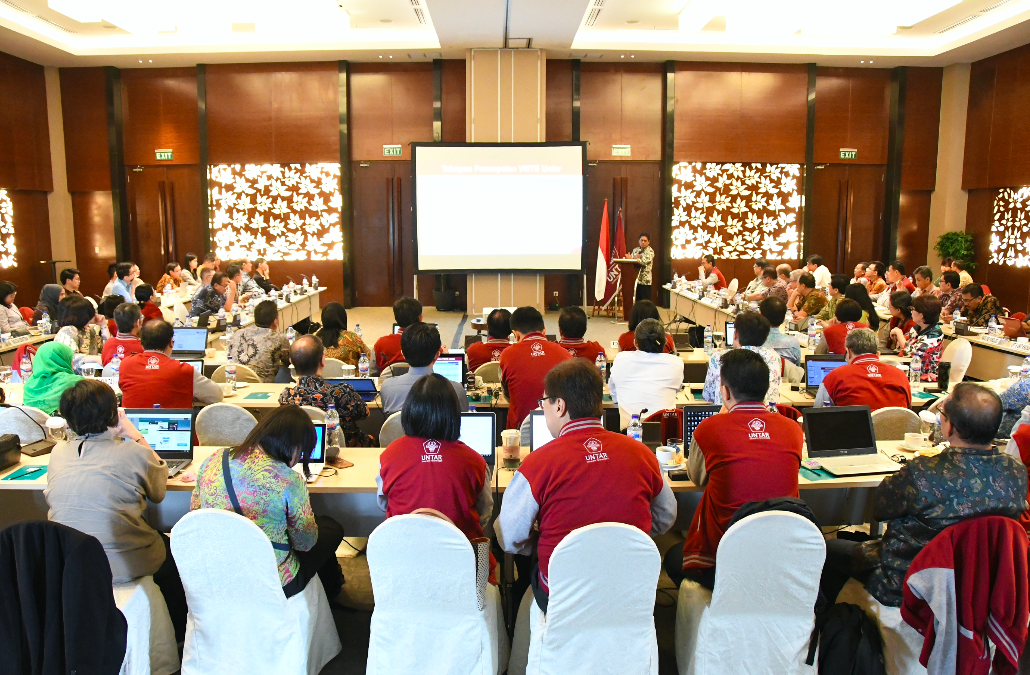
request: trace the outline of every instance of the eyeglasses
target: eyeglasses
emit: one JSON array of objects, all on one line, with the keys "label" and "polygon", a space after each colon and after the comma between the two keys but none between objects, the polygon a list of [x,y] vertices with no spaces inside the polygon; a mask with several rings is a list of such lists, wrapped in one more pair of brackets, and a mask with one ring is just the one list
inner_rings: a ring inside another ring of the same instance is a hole
[{"label": "eyeglasses", "polygon": [[537,400],[538,407],[542,408],[543,406],[543,402],[546,401],[553,401],[557,399],[557,397],[548,397],[544,396],[546,397],[542,397]]}]

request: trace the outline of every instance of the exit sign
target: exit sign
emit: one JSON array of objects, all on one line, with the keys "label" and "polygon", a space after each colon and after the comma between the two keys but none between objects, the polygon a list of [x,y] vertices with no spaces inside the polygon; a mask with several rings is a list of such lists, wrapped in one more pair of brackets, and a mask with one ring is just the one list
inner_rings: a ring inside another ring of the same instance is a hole
[{"label": "exit sign", "polygon": [[857,149],[841,148],[840,151],[840,159],[857,159]]},{"label": "exit sign", "polygon": [[631,156],[631,145],[612,145],[612,156]]},{"label": "exit sign", "polygon": [[383,145],[383,156],[402,156],[402,145]]},{"label": "exit sign", "polygon": [[173,160],[173,149],[159,149],[155,150],[155,160],[162,161],[169,161]]}]

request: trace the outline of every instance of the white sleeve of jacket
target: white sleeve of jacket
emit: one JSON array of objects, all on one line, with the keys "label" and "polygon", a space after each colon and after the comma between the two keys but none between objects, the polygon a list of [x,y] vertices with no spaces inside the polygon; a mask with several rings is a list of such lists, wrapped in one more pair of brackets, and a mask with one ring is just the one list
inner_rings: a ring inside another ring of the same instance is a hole
[{"label": "white sleeve of jacket", "polygon": [[219,385],[200,373],[199,371],[194,371],[193,392],[194,400],[209,404],[214,403],[221,402],[223,398],[222,390]]},{"label": "white sleeve of jacket", "polygon": [[385,513],[387,510],[388,502],[388,498],[383,491],[383,483],[381,475],[381,464],[380,462],[375,478],[377,488],[377,492],[376,494],[378,507]]},{"label": "white sleeve of jacket", "polygon": [[651,501],[652,526],[650,535],[655,536],[666,533],[674,524],[677,516],[677,503],[669,481],[668,475],[663,472],[663,486],[660,493]]},{"label": "white sleeve of jacket", "polygon": [[497,540],[502,549],[508,553],[528,555],[533,551],[533,525],[539,513],[539,506],[534,497],[529,482],[520,472],[516,472],[505,492],[500,513],[494,524],[494,529]]}]

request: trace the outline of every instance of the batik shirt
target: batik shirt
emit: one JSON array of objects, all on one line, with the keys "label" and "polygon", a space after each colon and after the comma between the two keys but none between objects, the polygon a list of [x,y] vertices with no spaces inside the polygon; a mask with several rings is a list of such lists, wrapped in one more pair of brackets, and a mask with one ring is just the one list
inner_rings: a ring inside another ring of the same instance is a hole
[{"label": "batik shirt", "polygon": [[967,308],[962,309],[962,315],[966,317],[970,326],[985,327],[988,325],[991,316],[999,317],[1003,315],[1003,310],[1001,304],[995,296],[991,295],[984,295],[976,308],[977,309],[971,311]]},{"label": "batik shirt", "polygon": [[912,357],[914,353],[919,355],[922,371],[920,380],[924,382],[936,382],[938,375],[938,367],[943,349],[943,333],[940,326],[935,324],[920,333],[917,326],[912,328],[906,338],[906,343],[901,353],[902,357]]},{"label": "batik shirt", "polygon": [[643,249],[636,247],[631,253],[632,256],[640,256],[640,261],[643,263],[638,272],[637,283],[640,285],[652,285],[652,270],[654,255],[654,250],[649,246]]},{"label": "batik shirt", "polygon": [[216,314],[224,307],[227,300],[227,296],[219,293],[210,285],[205,285],[200,288],[193,297],[191,306],[190,317],[199,316],[206,311],[210,311]]},{"label": "batik shirt", "polygon": [[817,289],[812,289],[804,298],[801,309],[807,316],[814,316],[818,314],[827,303],[827,299],[824,293]]},{"label": "batik shirt", "polygon": [[1000,426],[996,438],[1009,438],[1013,427],[1020,418],[1023,409],[1030,405],[1030,379],[1020,379],[999,394],[1003,409],[1003,414]]},{"label": "batik shirt", "polygon": [[374,442],[371,436],[360,431],[356,422],[368,417],[369,413],[366,403],[350,384],[329,384],[321,376],[301,376],[295,386],[285,388],[278,399],[281,405],[311,406],[323,410],[328,410],[329,403],[333,403],[340,418],[340,428],[343,433],[348,447],[374,447]]},{"label": "batik shirt", "polygon": [[[325,350],[325,357],[338,359],[346,364],[357,366],[359,360],[362,353],[368,355],[372,355],[372,350],[368,348],[361,338],[355,333],[351,331],[340,331],[337,344],[333,346],[326,345]],[[370,363],[374,360],[374,356],[369,356]]]},{"label": "batik shirt", "polygon": [[841,297],[829,297],[826,303],[820,311],[815,316],[816,320],[823,321],[830,321],[835,318],[835,313],[838,303],[845,298]]},{"label": "batik shirt", "polygon": [[267,295],[265,290],[258,284],[256,280],[249,276],[246,272],[242,272],[242,280],[240,286],[240,295],[249,293],[254,297],[263,297]]},{"label": "batik shirt", "polygon": [[961,290],[956,289],[947,295],[942,294],[940,297],[942,304],[942,311],[941,316],[951,318],[955,310],[963,311],[964,307]]},{"label": "batik shirt", "polygon": [[770,297],[778,297],[786,303],[789,295],[787,284],[780,279],[777,279],[772,287],[763,287],[763,299]]},{"label": "batik shirt", "polygon": [[[745,346],[741,348],[753,351],[761,356],[769,368],[769,386],[765,400],[766,404],[775,404],[779,397],[779,387],[781,383],[782,365],[780,355],[772,349],[764,347]],[[711,356],[702,395],[704,400],[714,404],[722,404],[720,388],[721,382],[721,357],[727,350],[718,350]]]},{"label": "batik shirt", "polygon": [[[254,449],[230,460],[230,470],[234,489],[243,515],[259,526],[273,544],[290,544],[289,551],[274,547],[281,583],[284,587],[295,579],[300,571],[300,564],[293,550],[308,551],[316,544],[318,532],[311,507],[307,487],[302,476],[280,461],[272,458],[262,450]],[[196,485],[191,497],[190,509],[212,508],[233,511],[223,476],[223,454],[230,449],[224,449],[214,453],[205,460],[198,471]]]},{"label": "batik shirt", "polygon": [[270,383],[275,381],[275,377],[280,367],[289,364],[290,344],[284,335],[270,328],[251,325],[234,333],[229,342],[227,351],[236,363],[245,365],[252,369],[263,382]]}]

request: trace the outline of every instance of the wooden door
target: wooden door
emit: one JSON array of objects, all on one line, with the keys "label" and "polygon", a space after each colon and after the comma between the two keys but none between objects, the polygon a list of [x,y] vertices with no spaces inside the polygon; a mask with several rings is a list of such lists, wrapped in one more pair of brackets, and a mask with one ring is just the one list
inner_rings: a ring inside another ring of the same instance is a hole
[{"label": "wooden door", "polygon": [[354,306],[391,306],[401,295],[412,294],[414,285],[413,272],[414,268],[411,215],[410,164],[406,162],[382,161],[354,162],[352,176],[354,231],[353,252]]},{"label": "wooden door", "polygon": [[841,273],[850,276],[857,263],[879,260],[882,254],[882,238],[885,166],[879,165],[841,165],[830,164],[817,166],[813,175],[812,224],[807,250],[809,254],[820,254],[833,273]]},{"label": "wooden door", "polygon": [[142,278],[149,283],[155,284],[164,273],[165,264],[172,261],[181,262],[187,251],[202,255],[205,250],[202,233],[199,167],[184,165],[171,167],[136,167],[127,169],[127,191],[129,207],[131,259],[139,265]]}]

